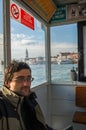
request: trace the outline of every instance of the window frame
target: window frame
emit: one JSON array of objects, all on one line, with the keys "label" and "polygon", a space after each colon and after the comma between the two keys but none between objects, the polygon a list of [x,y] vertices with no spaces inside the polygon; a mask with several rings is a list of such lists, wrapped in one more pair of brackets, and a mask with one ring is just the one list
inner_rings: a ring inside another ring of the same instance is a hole
[{"label": "window frame", "polygon": [[85,57],[84,52],[84,39],[83,30],[86,25],[86,21],[80,21],[82,22],[78,22],[77,27],[78,25],[78,81],[82,81],[85,82],[86,81],[86,77],[84,73],[84,68],[85,70],[84,61],[85,63],[84,59],[84,55]]}]

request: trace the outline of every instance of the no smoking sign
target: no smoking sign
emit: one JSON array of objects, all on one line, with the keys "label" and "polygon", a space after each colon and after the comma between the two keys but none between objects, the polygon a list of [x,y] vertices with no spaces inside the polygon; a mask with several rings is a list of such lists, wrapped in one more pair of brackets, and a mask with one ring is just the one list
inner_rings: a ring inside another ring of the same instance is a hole
[{"label": "no smoking sign", "polygon": [[34,29],[34,17],[32,17],[29,13],[24,10],[11,0],[10,7],[10,14],[11,18],[12,18],[24,25],[32,29],[33,31]]},{"label": "no smoking sign", "polygon": [[10,7],[11,11],[11,15],[14,19],[18,20],[19,18],[19,14],[20,16],[19,11],[19,7],[15,4],[13,4],[15,3],[11,4],[11,9]]}]

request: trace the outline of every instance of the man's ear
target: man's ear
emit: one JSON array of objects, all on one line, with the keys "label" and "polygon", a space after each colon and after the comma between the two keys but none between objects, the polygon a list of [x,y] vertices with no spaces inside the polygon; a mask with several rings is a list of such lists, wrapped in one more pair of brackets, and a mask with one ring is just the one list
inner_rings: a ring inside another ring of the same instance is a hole
[{"label": "man's ear", "polygon": [[4,83],[6,87],[8,87],[9,89],[10,85],[10,82],[9,81],[5,81],[5,83]]}]

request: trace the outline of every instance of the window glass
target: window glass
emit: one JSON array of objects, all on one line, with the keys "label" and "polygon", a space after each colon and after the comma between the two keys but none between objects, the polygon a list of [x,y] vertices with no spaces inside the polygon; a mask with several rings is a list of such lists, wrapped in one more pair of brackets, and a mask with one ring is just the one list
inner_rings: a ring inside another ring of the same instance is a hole
[{"label": "window glass", "polygon": [[[12,60],[14,59],[16,60],[23,61],[27,62],[30,66],[32,70],[32,76],[34,77],[34,81],[32,83],[32,87],[40,84],[46,81],[46,77],[45,64],[45,36],[44,25],[41,24],[43,23],[40,23],[35,17],[34,20],[34,29],[35,30],[31,29],[23,24],[21,24],[21,23],[17,21],[12,18],[11,19],[11,52]],[[31,15],[28,11],[21,7],[23,10]]]},{"label": "window glass", "polygon": [[3,74],[4,68],[4,63],[3,50],[3,0],[0,0],[0,15],[1,13],[0,18],[0,88],[3,84],[3,76],[4,78]]},{"label": "window glass", "polygon": [[[63,83],[66,81],[78,80],[77,79],[77,65],[78,61],[77,44],[77,25],[75,24],[72,24],[68,25],[63,25],[55,27],[52,27],[51,30],[51,76],[52,82]],[[74,74],[70,72],[76,72],[75,75],[71,75]],[[76,77],[73,77],[74,76]]]}]

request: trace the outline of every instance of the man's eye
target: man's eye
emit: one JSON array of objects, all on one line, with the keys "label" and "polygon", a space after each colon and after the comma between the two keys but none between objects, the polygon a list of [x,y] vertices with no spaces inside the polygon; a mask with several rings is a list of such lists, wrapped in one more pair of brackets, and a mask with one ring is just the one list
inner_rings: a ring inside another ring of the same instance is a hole
[{"label": "man's eye", "polygon": [[18,77],[17,78],[17,79],[21,79],[21,80],[25,78],[24,76],[20,76]]}]

